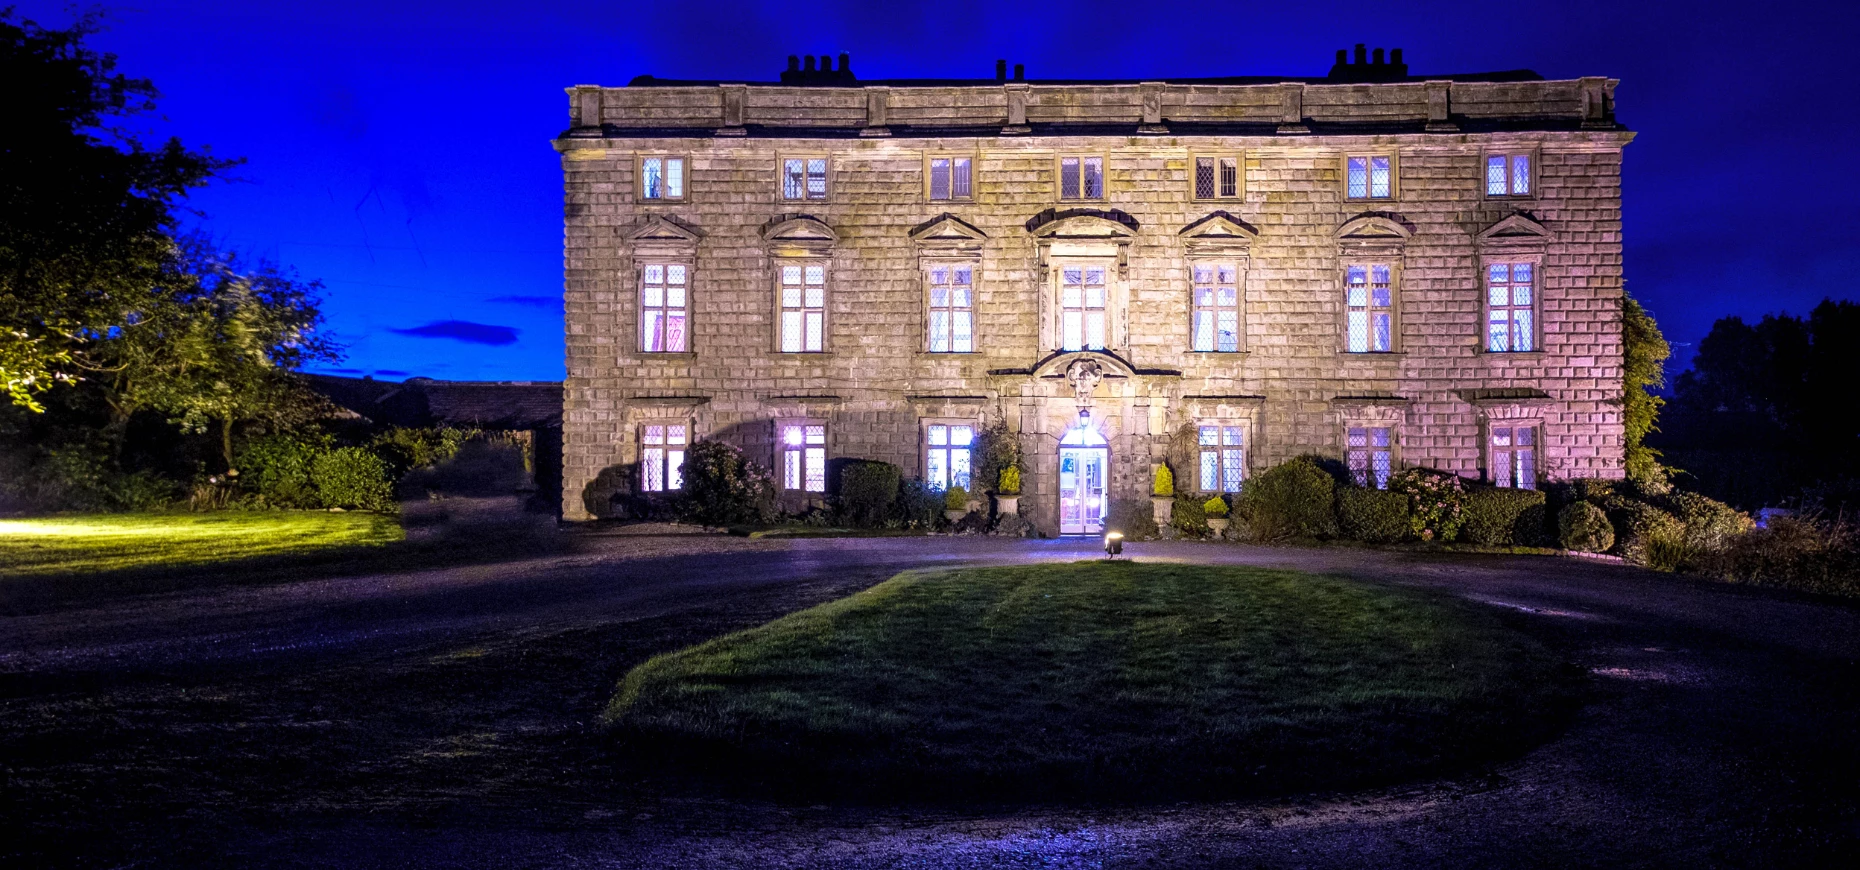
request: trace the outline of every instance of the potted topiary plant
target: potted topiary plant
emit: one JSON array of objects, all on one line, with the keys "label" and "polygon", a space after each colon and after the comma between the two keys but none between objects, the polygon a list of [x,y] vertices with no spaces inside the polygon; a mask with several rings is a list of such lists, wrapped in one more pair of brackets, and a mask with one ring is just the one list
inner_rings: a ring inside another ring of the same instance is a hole
[{"label": "potted topiary plant", "polygon": [[1215,495],[1207,500],[1203,505],[1206,522],[1216,538],[1222,538],[1230,522],[1228,517],[1229,509],[1226,501],[1221,495]]},{"label": "potted topiary plant", "polygon": [[961,520],[969,511],[969,495],[965,487],[958,485],[948,487],[944,494],[945,508],[944,512],[947,519],[953,522]]},{"label": "potted topiary plant", "polygon": [[1020,490],[1020,471],[1017,467],[1009,466],[1001,470],[996,494],[997,512],[1002,515],[1017,515]]},{"label": "potted topiary plant", "polygon": [[1174,491],[1173,474],[1167,463],[1160,463],[1154,467],[1151,499],[1154,519],[1158,527],[1165,529],[1171,527],[1174,501]]}]

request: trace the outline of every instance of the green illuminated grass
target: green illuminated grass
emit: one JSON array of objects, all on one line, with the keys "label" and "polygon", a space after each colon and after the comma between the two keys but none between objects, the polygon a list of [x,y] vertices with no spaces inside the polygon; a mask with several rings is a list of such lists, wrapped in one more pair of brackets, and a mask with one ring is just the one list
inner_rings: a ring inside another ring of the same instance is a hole
[{"label": "green illuminated grass", "polygon": [[606,714],[623,746],[703,775],[777,793],[904,799],[950,796],[1142,799],[1260,793],[1389,782],[1515,753],[1543,738],[1568,707],[1570,681],[1551,654],[1481,610],[1428,595],[1294,572],[1190,565],[1085,562],[902,574],[867,591],[645,662],[625,677]]},{"label": "green illuminated grass", "polygon": [[264,557],[289,556],[400,541],[403,536],[398,522],[391,517],[361,512],[222,512],[84,515],[26,519],[0,519],[0,577],[91,574],[135,569],[188,567]]}]

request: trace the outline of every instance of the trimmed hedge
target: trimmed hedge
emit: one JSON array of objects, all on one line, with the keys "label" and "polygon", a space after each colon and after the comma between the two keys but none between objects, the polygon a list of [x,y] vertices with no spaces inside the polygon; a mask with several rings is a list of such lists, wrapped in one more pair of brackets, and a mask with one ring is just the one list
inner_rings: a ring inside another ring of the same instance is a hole
[{"label": "trimmed hedge", "polygon": [[839,501],[840,511],[847,521],[856,526],[871,527],[881,526],[888,520],[891,507],[898,496],[902,475],[898,466],[886,462],[868,461],[847,462],[840,470],[840,486]]},{"label": "trimmed hedge", "polygon": [[325,506],[347,509],[358,509],[389,513],[399,510],[394,498],[387,464],[373,452],[359,447],[344,447],[317,454],[311,464],[311,476],[320,500]]},{"label": "trimmed hedge", "polygon": [[1206,515],[1203,502],[1190,495],[1180,493],[1175,496],[1171,517],[1171,526],[1181,534],[1194,537],[1204,537],[1211,531],[1206,521]]},{"label": "trimmed hedge", "polygon": [[680,519],[716,526],[744,523],[770,522],[776,516],[776,490],[773,476],[760,465],[746,460],[739,449],[727,443],[707,439],[691,444],[682,467],[683,497],[680,501]]},{"label": "trimmed hedge", "polygon": [[1334,506],[1336,483],[1335,478],[1310,457],[1298,457],[1267,470],[1245,483],[1240,494],[1236,511],[1251,538],[1257,541],[1273,541],[1294,538],[1334,538],[1338,530]]},{"label": "trimmed hedge", "polygon": [[1394,543],[1405,539],[1410,534],[1409,500],[1406,495],[1375,489],[1352,487],[1339,487],[1336,494],[1336,505],[1341,535],[1347,538],[1370,543]]},{"label": "trimmed hedge", "polygon": [[1601,553],[1613,547],[1615,535],[1607,516],[1601,509],[1586,501],[1576,501],[1565,507],[1558,515],[1559,541],[1565,550]]},{"label": "trimmed hedge", "polygon": [[1460,531],[1460,538],[1470,543],[1489,546],[1536,546],[1542,544],[1546,497],[1542,491],[1508,488],[1480,488],[1466,490],[1462,503],[1463,521]]}]

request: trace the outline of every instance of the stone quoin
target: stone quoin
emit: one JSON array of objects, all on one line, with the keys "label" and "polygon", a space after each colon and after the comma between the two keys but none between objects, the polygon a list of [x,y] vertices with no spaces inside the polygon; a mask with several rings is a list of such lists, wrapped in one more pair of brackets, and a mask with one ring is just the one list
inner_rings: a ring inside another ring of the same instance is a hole
[{"label": "stone quoin", "polygon": [[1411,77],[1399,50],[1371,60],[1360,45],[1322,77],[1045,81],[999,63],[994,79],[859,81],[848,56],[792,58],[776,82],[667,81],[643,75],[624,87],[570,87],[568,128],[557,138],[565,189],[564,516],[575,521],[617,514],[635,493],[674,489],[685,444],[725,440],[772,469],[790,508],[828,497],[836,460],[883,460],[939,485],[961,483],[978,495],[996,482],[968,479],[968,443],[997,420],[1019,438],[1025,461],[1018,512],[1043,533],[1098,532],[1114,501],[1148,512],[1153,466],[1168,462],[1180,494],[1236,491],[1248,476],[1303,453],[1336,457],[1369,486],[1401,467],[1426,466],[1508,486],[1623,474],[1621,156],[1633,135],[1615,122],[1613,79],[1545,80],[1530,71]]}]

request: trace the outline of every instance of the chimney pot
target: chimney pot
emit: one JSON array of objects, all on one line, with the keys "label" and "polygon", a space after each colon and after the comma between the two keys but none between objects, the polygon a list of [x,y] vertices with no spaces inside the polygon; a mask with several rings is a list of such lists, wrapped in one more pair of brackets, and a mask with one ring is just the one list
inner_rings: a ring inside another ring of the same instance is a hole
[{"label": "chimney pot", "polygon": [[788,71],[798,71],[800,68],[800,61],[799,56],[790,54],[788,57]]},{"label": "chimney pot", "polygon": [[1335,63],[1338,65],[1348,65],[1348,49],[1339,49],[1336,53]]},{"label": "chimney pot", "polygon": [[1015,81],[1024,81],[1025,77],[1025,69],[1024,64],[1014,64],[1014,77]]},{"label": "chimney pot", "polygon": [[996,63],[996,77],[998,81],[1005,81],[1007,78],[1007,70],[1008,64],[1005,59],[998,59]]},{"label": "chimney pot", "polygon": [[805,71],[812,72],[816,70],[816,56],[812,55],[807,55],[805,58]]},{"label": "chimney pot", "polygon": [[833,59],[831,55],[820,55],[821,66],[820,67],[822,72],[832,72],[834,68],[833,63]]},{"label": "chimney pot", "polygon": [[1396,48],[1391,51],[1390,60],[1392,64],[1400,65],[1402,63],[1403,51],[1401,48]]},{"label": "chimney pot", "polygon": [[1363,64],[1367,62],[1367,54],[1365,44],[1360,43],[1355,45],[1354,56],[1354,62],[1358,64]]},{"label": "chimney pot", "polygon": [[1381,66],[1385,64],[1384,52],[1384,48],[1378,48],[1373,51],[1373,64],[1377,66]]},{"label": "chimney pot", "polygon": [[850,72],[850,56],[849,52],[841,52],[839,55],[839,70],[843,73]]}]

